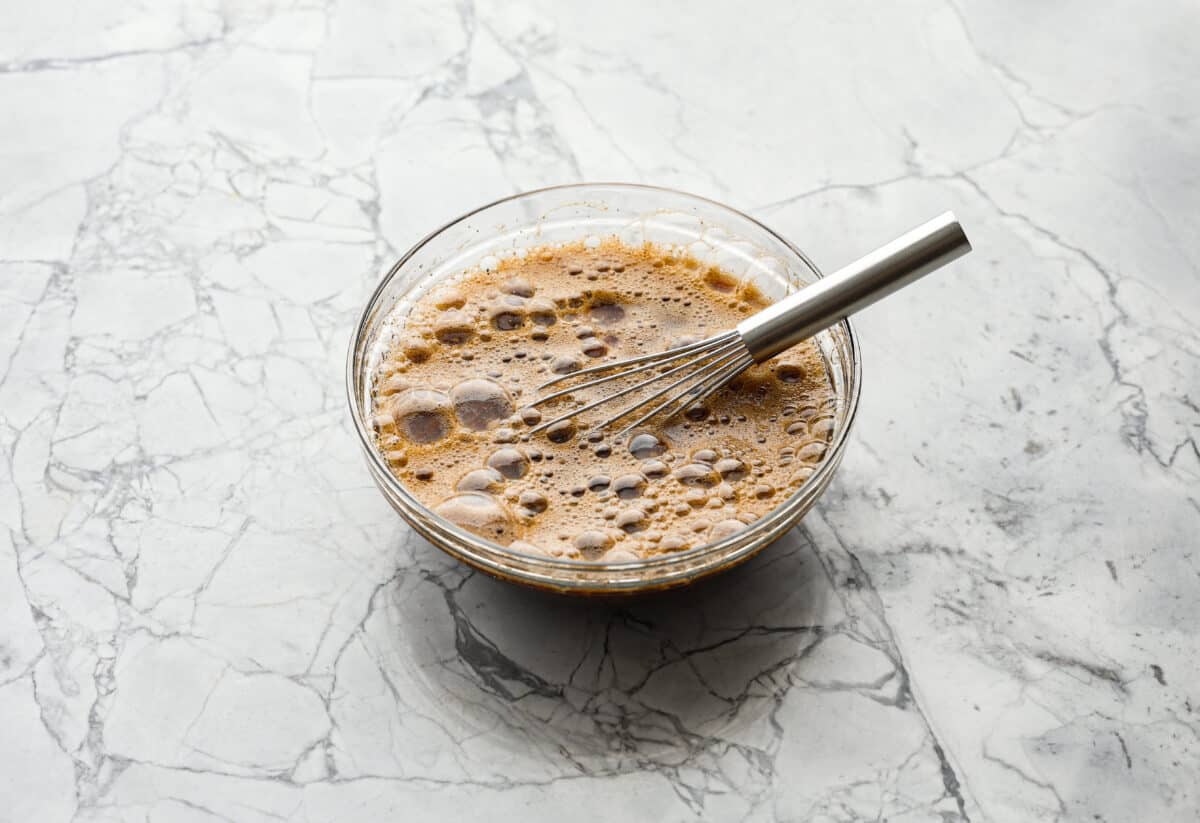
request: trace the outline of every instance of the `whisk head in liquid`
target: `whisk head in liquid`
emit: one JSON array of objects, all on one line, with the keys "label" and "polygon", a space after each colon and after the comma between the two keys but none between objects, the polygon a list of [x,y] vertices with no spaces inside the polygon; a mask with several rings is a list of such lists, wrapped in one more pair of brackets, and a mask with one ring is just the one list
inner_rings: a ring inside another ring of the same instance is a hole
[{"label": "whisk head in liquid", "polygon": [[970,251],[971,245],[954,215],[946,212],[857,260],[821,280],[795,292],[740,322],[734,330],[660,353],[649,354],[591,367],[547,382],[538,391],[560,383],[602,374],[539,397],[534,406],[586,389],[648,373],[647,377],[575,408],[532,429],[534,434],[621,398],[641,391],[641,397],[593,426],[589,433],[596,432],[635,414],[639,416],[615,435],[619,437],[657,414],[672,415],[704,400],[754,363],[764,361]]},{"label": "whisk head in liquid", "polygon": [[[551,380],[539,387],[539,392],[563,383],[571,384],[539,397],[529,405],[536,406],[579,392],[617,382],[626,382],[635,375],[648,375],[568,411],[533,428],[530,433],[536,434],[602,406],[611,405],[614,411],[590,428],[588,433],[599,432],[622,420],[636,415],[636,419],[624,426],[613,438],[619,438],[656,415],[670,417],[702,401],[721,388],[755,362],[738,331],[732,330],[709,338],[664,351],[628,358],[583,369]],[[631,400],[621,404],[614,402],[632,395]]]}]

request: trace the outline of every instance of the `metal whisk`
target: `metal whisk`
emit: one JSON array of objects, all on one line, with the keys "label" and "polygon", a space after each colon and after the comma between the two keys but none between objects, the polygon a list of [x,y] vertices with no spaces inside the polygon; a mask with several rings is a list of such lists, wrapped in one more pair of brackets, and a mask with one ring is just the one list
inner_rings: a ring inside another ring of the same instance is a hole
[{"label": "metal whisk", "polygon": [[589,433],[602,431],[619,420],[637,414],[637,418],[618,432],[615,440],[656,415],[669,417],[703,401],[753,364],[767,360],[970,251],[970,243],[954,215],[948,211],[822,279],[790,295],[739,323],[735,329],[660,353],[653,353],[597,365],[555,378],[539,387],[539,392],[557,384],[590,378],[541,396],[530,405],[536,406],[579,391],[647,372],[650,376],[571,410],[530,430],[534,434],[643,389],[649,394],[617,411],[589,429]]}]

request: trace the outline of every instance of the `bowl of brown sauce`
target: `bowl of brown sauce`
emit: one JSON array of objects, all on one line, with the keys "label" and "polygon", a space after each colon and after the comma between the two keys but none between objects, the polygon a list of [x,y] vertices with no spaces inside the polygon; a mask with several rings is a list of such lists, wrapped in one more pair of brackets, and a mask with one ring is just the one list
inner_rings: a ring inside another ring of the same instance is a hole
[{"label": "bowl of brown sauce", "polygon": [[346,365],[351,415],[374,481],[397,512],[433,545],[488,574],[528,586],[576,594],[632,593],[684,585],[747,560],[797,524],[824,491],[841,458],[860,392],[860,362],[854,330],[846,320],[766,363],[755,365],[722,390],[671,418],[651,420],[620,438],[590,429],[587,414],[534,434],[530,430],[583,400],[572,395],[534,407],[540,384],[591,366],[680,346],[734,327],[738,322],[822,274],[793,244],[742,212],[707,199],[661,188],[629,184],[578,184],[531,191],[480,207],[428,235],[395,263],[371,296],[356,329]]}]

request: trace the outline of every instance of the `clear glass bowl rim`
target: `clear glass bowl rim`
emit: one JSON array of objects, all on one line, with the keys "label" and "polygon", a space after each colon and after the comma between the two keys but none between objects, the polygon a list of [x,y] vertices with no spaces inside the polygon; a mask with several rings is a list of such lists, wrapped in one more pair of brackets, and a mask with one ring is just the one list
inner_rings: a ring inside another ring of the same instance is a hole
[{"label": "clear glass bowl rim", "polygon": [[862,382],[860,347],[856,332],[848,319],[839,322],[849,346],[847,393],[838,398],[846,404],[844,419],[816,471],[790,496],[744,530],[719,541],[686,550],[635,561],[612,563],[528,555],[481,538],[440,517],[410,494],[388,468],[375,445],[373,432],[359,405],[365,375],[362,344],[372,330],[372,319],[386,291],[408,262],[432,239],[454,226],[502,204],[543,194],[596,189],[627,189],[699,202],[745,220],[783,245],[819,280],[824,274],[810,258],[786,238],[752,216],[713,199],[665,187],[629,182],[581,182],[532,189],[494,200],[455,217],[415,242],[381,279],[364,306],[350,340],[346,364],[346,388],[351,417],[374,480],[396,510],[426,539],[452,556],[494,576],[539,588],[576,593],[626,593],[679,586],[742,562],[787,532],[803,517],[828,484],[839,463],[856,416]]}]

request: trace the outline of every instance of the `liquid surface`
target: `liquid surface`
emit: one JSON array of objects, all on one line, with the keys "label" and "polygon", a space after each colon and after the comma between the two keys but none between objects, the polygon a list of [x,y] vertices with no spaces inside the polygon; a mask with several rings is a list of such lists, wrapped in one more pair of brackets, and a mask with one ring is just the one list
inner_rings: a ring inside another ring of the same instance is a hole
[{"label": "liquid surface", "polygon": [[403,319],[374,377],[372,395],[377,442],[393,473],[420,502],[461,527],[518,551],[558,557],[619,562],[689,549],[731,535],[771,510],[809,477],[824,456],[833,428],[836,399],[817,345],[809,341],[749,370],[698,406],[668,420],[653,419],[619,441],[583,437],[590,426],[631,400],[627,397],[532,436],[529,429],[597,396],[586,390],[532,409],[540,383],[585,367],[693,342],[729,329],[770,302],[755,287],[688,257],[650,245],[634,248],[612,239],[599,243],[547,247],[498,262],[491,270],[477,269],[422,298]]}]

